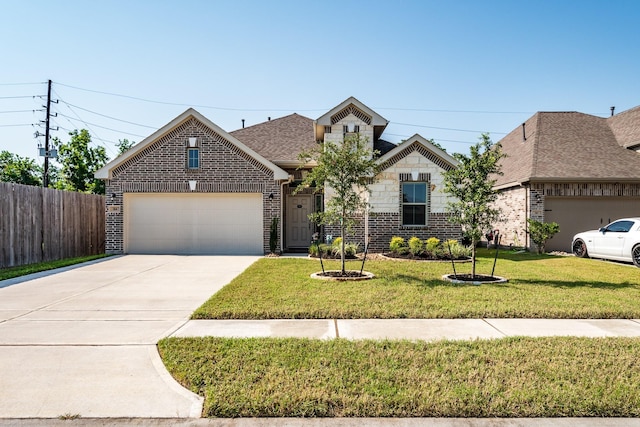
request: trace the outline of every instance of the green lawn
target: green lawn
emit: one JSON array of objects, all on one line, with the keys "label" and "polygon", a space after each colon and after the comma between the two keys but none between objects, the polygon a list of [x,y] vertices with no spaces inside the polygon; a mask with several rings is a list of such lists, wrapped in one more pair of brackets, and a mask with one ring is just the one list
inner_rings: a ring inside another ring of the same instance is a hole
[{"label": "green lawn", "polygon": [[59,260],[25,265],[0,269],[0,281],[35,273],[54,269],[68,266],[102,258],[109,255],[101,254],[99,255],[95,255],[82,257],[70,258]]},{"label": "green lawn", "polygon": [[[321,270],[318,260],[283,258],[262,258],[216,294],[193,314],[193,318],[243,319],[292,318],[578,318],[640,318],[640,270],[629,265],[604,262],[596,260],[525,253],[517,254],[501,252],[494,274],[510,279],[507,284],[455,285],[441,280],[441,276],[452,272],[451,263],[384,261],[368,261],[364,268],[377,276],[374,280],[355,282],[329,282],[309,278],[309,274]],[[480,250],[477,274],[490,274],[493,262],[493,251]],[[471,264],[455,264],[459,273],[470,273]],[[360,269],[360,262],[350,261],[348,269]],[[339,269],[338,263],[333,261],[324,266],[329,269]]]},{"label": "green lawn", "polygon": [[496,340],[422,342],[283,339],[227,339],[209,338],[164,339],[159,344],[159,351],[169,371],[184,386],[205,397],[204,417],[213,417],[636,417],[640,416],[640,340],[624,338],[591,339],[581,338],[508,338]]}]

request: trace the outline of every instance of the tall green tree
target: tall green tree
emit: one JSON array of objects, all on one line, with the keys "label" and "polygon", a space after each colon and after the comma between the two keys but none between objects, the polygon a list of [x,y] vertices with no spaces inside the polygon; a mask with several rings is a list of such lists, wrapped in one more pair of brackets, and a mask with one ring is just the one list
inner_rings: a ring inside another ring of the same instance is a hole
[{"label": "tall green tree", "polygon": [[502,174],[499,162],[504,156],[500,143],[493,144],[488,134],[482,134],[478,143],[471,147],[469,155],[457,153],[452,155],[459,162],[459,166],[444,173],[444,191],[452,196],[452,201],[448,202],[447,210],[451,214],[450,221],[461,226],[472,242],[472,277],[476,277],[476,247],[485,231],[493,228],[493,224],[498,220],[500,211],[492,206],[498,195],[494,188],[496,180],[492,177]]},{"label": "tall green tree", "polygon": [[369,206],[366,195],[373,180],[379,171],[379,164],[373,159],[376,153],[368,148],[368,138],[356,134],[347,136],[343,142],[338,143],[327,141],[317,146],[314,150],[300,154],[301,168],[312,161],[317,164],[306,176],[302,182],[296,189],[296,193],[309,186],[315,187],[317,191],[325,191],[325,207],[324,211],[311,214],[310,219],[318,224],[329,225],[340,225],[341,247],[341,266],[342,274],[346,275],[345,262],[345,254],[346,232],[350,231],[355,224],[357,215],[366,213]]},{"label": "tall green tree", "polygon": [[130,149],[136,143],[133,141],[129,141],[127,138],[120,140],[115,144],[118,148],[118,155],[120,155],[124,153]]},{"label": "tall green tree", "polygon": [[53,142],[58,150],[58,162],[61,166],[59,179],[55,188],[66,190],[100,194],[105,194],[105,182],[94,178],[94,172],[101,167],[105,165],[108,158],[104,147],[100,146],[95,147],[91,147],[91,136],[87,130],[83,129],[79,131],[75,130],[69,133],[70,139],[68,143],[63,143],[57,138],[53,138]]},{"label": "tall green tree", "polygon": [[27,157],[21,157],[8,151],[2,151],[0,154],[0,181],[5,182],[10,182],[27,185],[38,186],[42,185],[42,167],[37,164],[34,160]]}]

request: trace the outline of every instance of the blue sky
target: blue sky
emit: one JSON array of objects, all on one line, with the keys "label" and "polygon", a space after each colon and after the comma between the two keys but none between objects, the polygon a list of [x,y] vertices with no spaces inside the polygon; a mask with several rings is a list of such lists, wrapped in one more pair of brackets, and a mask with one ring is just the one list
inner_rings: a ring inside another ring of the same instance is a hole
[{"label": "blue sky", "polygon": [[229,132],[240,127],[242,118],[250,125],[296,112],[314,119],[352,95],[390,121],[384,138],[395,143],[416,133],[434,139],[451,152],[466,152],[484,130],[497,141],[537,111],[578,111],[607,117],[611,105],[619,112],[640,105],[640,24],[640,2],[633,0],[581,0],[321,1],[159,1],[5,1],[0,4],[0,149],[36,159],[39,139],[32,137],[45,113],[39,110],[45,101],[33,95],[46,95],[46,80],[53,80],[55,125],[61,129],[51,134],[67,141],[67,129],[88,128],[96,144],[105,145],[111,158],[116,156],[115,141],[125,138],[138,142],[191,106]]}]

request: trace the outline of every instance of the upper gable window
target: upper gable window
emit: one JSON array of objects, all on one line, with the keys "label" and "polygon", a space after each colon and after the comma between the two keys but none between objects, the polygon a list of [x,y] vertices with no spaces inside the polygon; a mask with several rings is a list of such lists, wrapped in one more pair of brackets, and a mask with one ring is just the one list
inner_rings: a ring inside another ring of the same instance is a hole
[{"label": "upper gable window", "polygon": [[200,167],[199,150],[198,148],[189,148],[187,151],[188,155],[187,156],[187,161],[188,169],[199,169]]},{"label": "upper gable window", "polygon": [[361,126],[350,123],[352,124],[347,125],[343,125],[343,132],[344,134],[348,134],[359,133],[360,131],[360,127]]}]

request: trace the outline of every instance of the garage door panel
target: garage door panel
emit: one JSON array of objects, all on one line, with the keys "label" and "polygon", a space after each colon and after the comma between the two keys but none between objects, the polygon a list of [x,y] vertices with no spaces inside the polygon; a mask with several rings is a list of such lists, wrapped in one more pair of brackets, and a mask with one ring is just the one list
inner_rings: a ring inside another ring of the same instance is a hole
[{"label": "garage door panel", "polygon": [[257,193],[245,194],[218,193],[150,194],[134,194],[126,193],[124,200],[125,222],[125,252],[130,253],[207,254],[261,254],[263,250],[262,209],[262,195]]},{"label": "garage door panel", "polygon": [[560,226],[560,231],[546,245],[548,251],[558,250],[570,252],[571,240],[576,233],[588,230],[597,229],[619,218],[640,216],[640,198],[630,197],[596,197],[580,198],[558,197],[545,197],[545,222],[557,222]]}]

